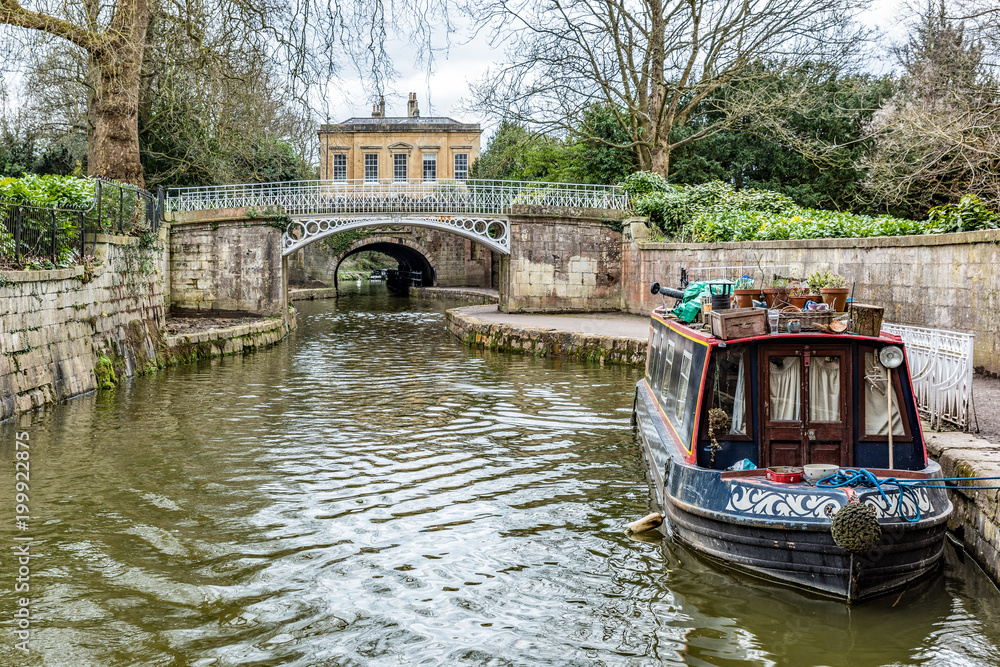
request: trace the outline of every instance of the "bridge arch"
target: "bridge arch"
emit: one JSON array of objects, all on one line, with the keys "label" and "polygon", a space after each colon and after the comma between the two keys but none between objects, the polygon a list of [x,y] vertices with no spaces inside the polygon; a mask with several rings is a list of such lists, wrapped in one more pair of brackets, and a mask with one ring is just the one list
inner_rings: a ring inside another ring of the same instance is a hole
[{"label": "bridge arch", "polygon": [[435,284],[436,275],[435,270],[428,258],[431,254],[427,248],[408,239],[389,235],[373,235],[355,241],[334,258],[334,287],[339,289],[339,282],[337,277],[341,263],[349,257],[360,252],[371,251],[379,252],[397,260],[400,269],[420,272],[423,277],[423,284],[429,286]]},{"label": "bridge arch", "polygon": [[326,237],[343,231],[391,225],[400,225],[438,229],[470,239],[504,255],[510,255],[510,220],[505,216],[472,216],[454,215],[426,216],[377,214],[373,215],[355,215],[329,216],[307,215],[294,217],[282,237],[282,255],[287,256],[308,245]]}]

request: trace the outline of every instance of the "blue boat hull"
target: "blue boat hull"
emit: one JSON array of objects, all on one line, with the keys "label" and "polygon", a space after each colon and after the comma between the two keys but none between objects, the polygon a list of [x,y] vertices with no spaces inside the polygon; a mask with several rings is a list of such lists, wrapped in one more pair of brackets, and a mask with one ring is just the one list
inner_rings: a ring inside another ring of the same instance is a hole
[{"label": "blue boat hull", "polygon": [[[655,408],[654,399],[641,385],[636,395],[635,417],[655,501],[664,514],[666,531],[680,542],[712,558],[753,574],[856,603],[900,588],[934,569],[943,557],[946,522],[953,508],[944,489],[918,489],[900,505],[895,487],[886,487],[888,502],[874,489],[826,489],[804,484],[784,484],[768,481],[761,471],[726,472],[701,468],[686,461]],[[868,503],[875,511],[883,535],[876,546],[862,555],[848,553],[835,544],[831,531],[832,517],[840,507],[852,502]],[[933,462],[917,474],[940,478],[940,467]]]}]

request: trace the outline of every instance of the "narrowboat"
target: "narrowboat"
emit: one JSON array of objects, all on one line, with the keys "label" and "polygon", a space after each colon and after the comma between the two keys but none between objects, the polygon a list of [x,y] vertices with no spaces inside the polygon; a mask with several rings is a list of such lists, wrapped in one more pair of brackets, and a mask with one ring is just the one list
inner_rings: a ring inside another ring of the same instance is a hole
[{"label": "narrowboat", "polygon": [[[943,557],[946,524],[953,507],[944,488],[929,481],[941,477],[940,466],[927,456],[902,340],[890,334],[866,335],[812,331],[773,333],[766,331],[725,339],[675,319],[665,307],[652,311],[645,377],[637,383],[633,416],[648,468],[653,501],[664,516],[664,529],[672,538],[711,558],[754,575],[804,588],[853,603],[894,591],[932,570]],[[870,477],[913,483],[905,489],[891,482],[873,486],[835,486],[835,475],[812,483],[788,472],[808,464],[829,464],[832,472],[863,471]]]}]

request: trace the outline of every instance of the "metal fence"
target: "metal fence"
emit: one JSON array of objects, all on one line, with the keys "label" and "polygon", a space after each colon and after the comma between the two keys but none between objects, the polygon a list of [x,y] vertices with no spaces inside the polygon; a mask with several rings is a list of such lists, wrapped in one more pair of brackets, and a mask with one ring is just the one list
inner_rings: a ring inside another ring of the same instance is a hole
[{"label": "metal fence", "polygon": [[157,231],[162,217],[164,197],[161,189],[158,196],[132,185],[94,178],[94,194],[88,208],[58,207],[40,207],[16,201],[0,200],[0,264],[12,268],[48,263],[53,267],[70,265],[79,262],[88,254],[85,242],[90,234],[92,254],[94,233],[138,234]]},{"label": "metal fence", "polygon": [[201,187],[173,188],[168,191],[167,206],[171,211],[189,211],[211,209],[253,207],[279,209],[289,216],[346,213],[405,213],[410,212],[508,215],[514,205],[530,205],[625,210],[629,208],[628,194],[619,186],[532,182],[477,180],[458,181],[388,180],[370,181],[352,180],[348,181],[304,181]]},{"label": "metal fence", "polygon": [[944,421],[969,431],[972,399],[974,337],[970,334],[926,328],[884,323],[881,330],[900,336],[904,342],[914,388],[920,412],[929,422],[932,428],[940,428]]}]

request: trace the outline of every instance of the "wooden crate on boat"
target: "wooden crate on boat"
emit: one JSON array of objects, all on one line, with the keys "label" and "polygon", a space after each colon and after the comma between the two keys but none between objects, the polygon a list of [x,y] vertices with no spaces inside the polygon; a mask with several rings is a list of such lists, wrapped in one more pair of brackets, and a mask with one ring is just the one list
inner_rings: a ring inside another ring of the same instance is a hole
[{"label": "wooden crate on boat", "polygon": [[828,325],[838,313],[830,311],[783,312],[779,314],[779,332],[784,333],[788,331],[787,325],[790,320],[800,320],[801,331],[822,331],[817,325]]},{"label": "wooden crate on boat", "polygon": [[710,312],[711,322],[711,331],[714,336],[722,340],[727,340],[768,334],[767,311],[762,309],[744,308],[718,311],[714,310]]}]

